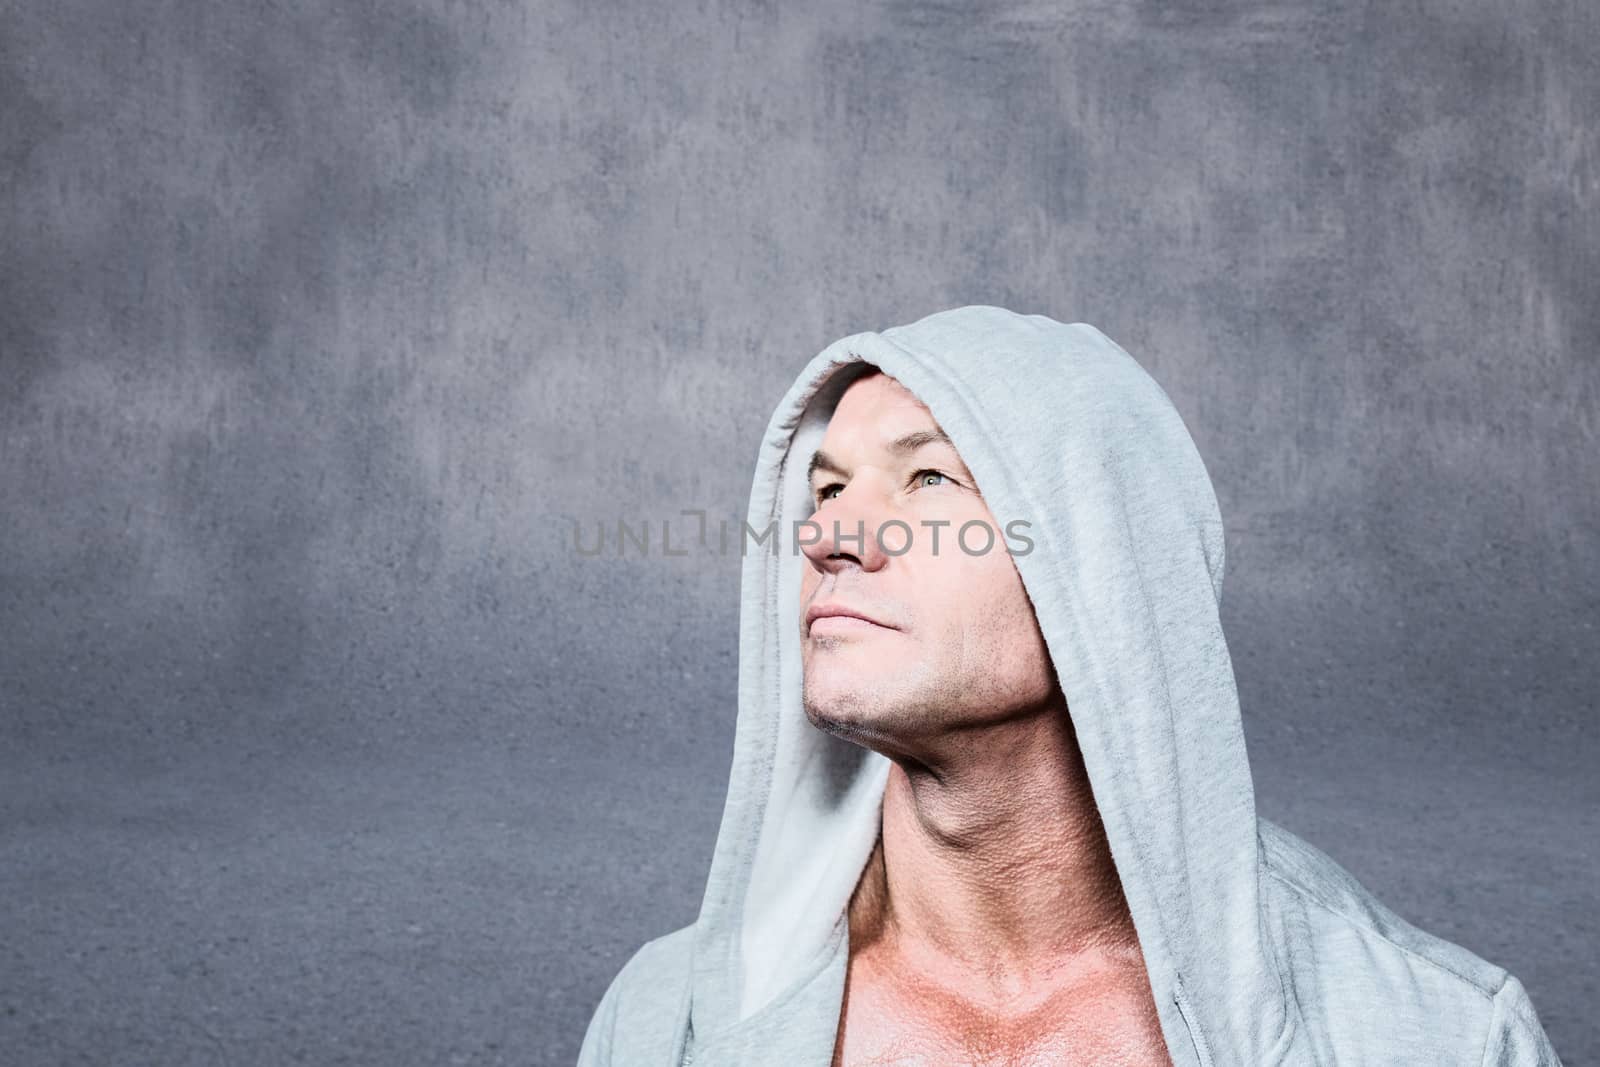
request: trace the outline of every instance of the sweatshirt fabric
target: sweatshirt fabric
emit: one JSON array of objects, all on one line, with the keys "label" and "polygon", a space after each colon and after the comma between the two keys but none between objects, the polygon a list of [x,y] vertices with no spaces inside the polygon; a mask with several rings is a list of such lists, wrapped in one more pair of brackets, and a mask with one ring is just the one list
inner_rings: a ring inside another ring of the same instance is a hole
[{"label": "sweatshirt fabric", "polygon": [[801,706],[799,596],[802,558],[793,546],[795,524],[813,512],[806,469],[842,391],[872,365],[897,380],[923,402],[955,446],[1000,528],[1024,519],[1031,549],[1008,540],[1062,688],[1145,961],[1166,1045],[1177,1067],[1338,1064],[1560,1067],[1523,985],[1504,969],[1399,918],[1324,852],[1257,814],[1232,667],[1219,618],[1226,547],[1218,504],[1201,457],[1172,401],[1135,359],[1093,326],[987,306],[962,306],[879,332],[860,332],[831,343],[806,366],[778,405],[759,448],[746,521],[755,535],[742,562],[737,723],[729,789],[697,921],[640,946],[608,986],[585,1033],[578,1067],[829,1066],[840,1016],[849,945],[848,902],[877,839],[889,759],[812,727]]}]

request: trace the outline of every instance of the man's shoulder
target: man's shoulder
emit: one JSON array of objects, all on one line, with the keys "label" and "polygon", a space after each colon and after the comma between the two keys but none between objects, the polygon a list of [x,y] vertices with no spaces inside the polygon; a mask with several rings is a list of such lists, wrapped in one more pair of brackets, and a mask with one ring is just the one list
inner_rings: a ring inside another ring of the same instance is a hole
[{"label": "man's shoulder", "polygon": [[675,981],[680,977],[687,977],[695,925],[690,924],[647,941],[637,949],[618,972],[615,981],[652,988],[664,982]]},{"label": "man's shoulder", "polygon": [[677,1040],[690,978],[691,951],[694,928],[692,924],[647,941],[633,952],[610,982],[590,1019],[579,1054],[579,1067],[600,1067],[607,1064],[666,1062]]},{"label": "man's shoulder", "polygon": [[1322,931],[1325,938],[1349,937],[1375,965],[1403,963],[1408,974],[1419,970],[1436,976],[1468,998],[1479,998],[1486,1004],[1502,987],[1508,972],[1460,946],[1419,928],[1392,911],[1344,867],[1312,844],[1263,818],[1259,820],[1265,892],[1269,907],[1291,907],[1302,914],[1297,917],[1301,927]]},{"label": "man's shoulder", "polygon": [[[1496,1042],[1545,1041],[1522,984],[1506,970],[1462,946],[1418,928],[1385,905],[1344,867],[1307,841],[1264,819],[1259,820],[1262,870],[1261,890],[1281,975],[1314,1040],[1329,1055],[1351,1056],[1353,1045],[1390,1043],[1391,1052],[1413,1041],[1433,1051],[1488,1056]],[[1553,1052],[1547,1059],[1506,1060],[1517,1063],[1555,1063]]]}]

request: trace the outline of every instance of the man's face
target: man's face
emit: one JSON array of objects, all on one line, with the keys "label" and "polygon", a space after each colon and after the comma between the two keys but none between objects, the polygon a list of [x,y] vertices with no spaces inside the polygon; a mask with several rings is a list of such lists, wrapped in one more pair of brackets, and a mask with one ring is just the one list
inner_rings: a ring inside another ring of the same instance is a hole
[{"label": "man's face", "polygon": [[[1058,691],[1050,660],[1003,531],[977,490],[973,478],[924,405],[900,383],[880,371],[849,385],[829,423],[810,482],[821,539],[803,548],[800,629],[806,714],[814,725],[890,755],[913,753],[917,741],[1039,710]],[[808,622],[809,610],[838,605],[872,619],[821,618]],[[964,551],[957,534],[974,519],[989,526],[968,528]]]}]

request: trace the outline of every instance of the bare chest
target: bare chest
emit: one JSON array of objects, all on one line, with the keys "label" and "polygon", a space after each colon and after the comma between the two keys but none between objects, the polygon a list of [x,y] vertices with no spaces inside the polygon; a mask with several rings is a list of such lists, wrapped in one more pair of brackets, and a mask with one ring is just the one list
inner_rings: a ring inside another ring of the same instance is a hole
[{"label": "bare chest", "polygon": [[853,967],[846,987],[832,1067],[909,1067],[934,1064],[979,1067],[1062,1067],[1081,1064],[1103,1067],[1171,1067],[1156,1009],[1143,974],[1113,975],[1077,983],[1034,1004],[996,1009],[982,1009],[946,991],[911,985],[896,977]]}]

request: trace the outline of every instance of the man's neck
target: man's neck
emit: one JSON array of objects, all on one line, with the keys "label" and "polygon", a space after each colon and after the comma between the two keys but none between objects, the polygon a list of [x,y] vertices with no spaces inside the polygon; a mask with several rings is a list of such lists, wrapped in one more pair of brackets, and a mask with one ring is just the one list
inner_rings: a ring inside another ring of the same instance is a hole
[{"label": "man's neck", "polygon": [[1137,938],[1064,704],[1052,710],[949,739],[939,759],[894,761],[885,794],[880,838],[850,904],[852,953],[868,952],[942,985],[964,988],[974,1000],[1014,1006],[1110,968],[1142,967]]}]

